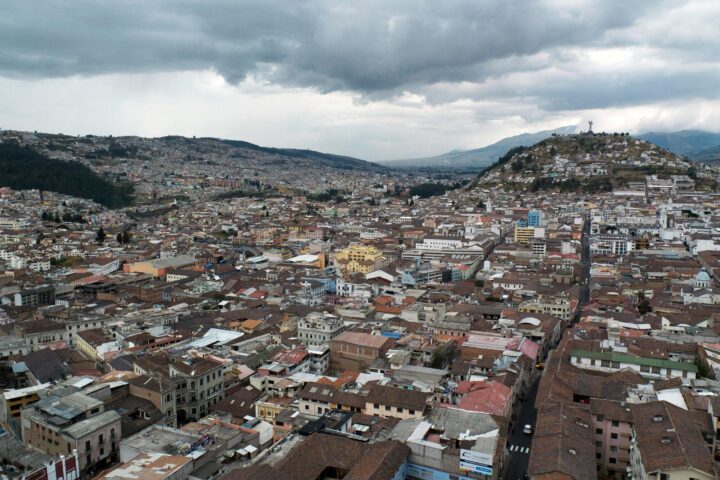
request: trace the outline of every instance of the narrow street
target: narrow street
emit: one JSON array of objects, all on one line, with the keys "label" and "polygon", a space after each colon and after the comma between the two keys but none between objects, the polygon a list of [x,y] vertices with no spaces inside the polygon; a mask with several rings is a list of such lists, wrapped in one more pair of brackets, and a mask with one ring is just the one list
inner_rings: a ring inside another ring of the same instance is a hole
[{"label": "narrow street", "polygon": [[590,286],[589,286],[591,262],[590,257],[590,248],[589,244],[590,230],[590,220],[588,215],[585,220],[581,242],[581,258],[580,262],[581,266],[580,292],[579,297],[578,311],[576,317],[576,322],[578,321],[581,314],[582,308],[588,303],[590,296]]},{"label": "narrow street", "polygon": [[517,480],[522,479],[527,471],[529,461],[532,439],[532,435],[523,433],[523,427],[527,424],[532,425],[534,429],[537,412],[535,408],[535,404],[539,383],[539,377],[531,386],[526,397],[520,405],[520,411],[509,437],[507,446],[508,456],[505,477],[506,480]]},{"label": "narrow street", "polygon": [[[523,480],[527,472],[532,444],[532,436],[522,432],[526,423],[532,426],[534,435],[537,412],[535,405],[540,378],[538,378],[531,385],[525,398],[519,406],[520,411],[508,438],[507,447],[508,457],[503,478],[507,480]],[[580,261],[581,269],[577,313],[569,326],[575,325],[579,321],[583,307],[588,303],[590,296],[590,288],[589,284],[591,263],[589,242],[590,230],[590,220],[586,217],[581,240],[581,257]]]}]

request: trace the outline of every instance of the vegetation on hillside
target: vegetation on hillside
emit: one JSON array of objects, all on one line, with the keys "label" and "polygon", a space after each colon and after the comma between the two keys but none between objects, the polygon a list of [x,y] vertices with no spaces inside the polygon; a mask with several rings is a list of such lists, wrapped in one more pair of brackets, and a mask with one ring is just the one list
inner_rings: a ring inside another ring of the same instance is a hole
[{"label": "vegetation on hillside", "polygon": [[55,192],[92,200],[111,208],[123,207],[132,203],[132,185],[128,183],[124,184],[116,184],[105,179],[97,174],[81,163],[74,161],[65,161],[53,159],[44,156],[27,146],[21,146],[16,142],[0,143],[0,186],[7,186],[17,190],[36,189]]},{"label": "vegetation on hillside", "polygon": [[[511,149],[495,163],[483,171],[472,184],[471,188],[483,183],[502,183],[505,189],[536,192],[546,191],[594,193],[607,192],[626,187],[633,182],[643,183],[648,175],[655,175],[660,178],[669,178],[673,175],[686,175],[695,180],[698,189],[714,190],[714,185],[705,183],[705,178],[698,178],[697,169],[685,159],[645,141],[639,141],[624,133],[612,133],[588,134],[580,134],[549,137],[530,147],[518,147]],[[595,173],[595,168],[606,170]]]},{"label": "vegetation on hillside", "polygon": [[464,180],[450,184],[436,183],[422,183],[411,187],[409,192],[411,197],[417,196],[421,198],[428,198],[434,196],[442,195],[449,191],[455,190],[462,187],[468,183]]}]

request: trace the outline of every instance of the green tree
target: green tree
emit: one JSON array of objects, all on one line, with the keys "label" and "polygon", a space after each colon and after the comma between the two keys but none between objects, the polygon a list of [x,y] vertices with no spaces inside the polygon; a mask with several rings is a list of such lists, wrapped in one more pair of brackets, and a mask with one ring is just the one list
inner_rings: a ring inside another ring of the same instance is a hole
[{"label": "green tree", "polygon": [[103,243],[105,240],[107,236],[103,228],[101,227],[97,230],[96,235],[96,241],[99,243]]}]

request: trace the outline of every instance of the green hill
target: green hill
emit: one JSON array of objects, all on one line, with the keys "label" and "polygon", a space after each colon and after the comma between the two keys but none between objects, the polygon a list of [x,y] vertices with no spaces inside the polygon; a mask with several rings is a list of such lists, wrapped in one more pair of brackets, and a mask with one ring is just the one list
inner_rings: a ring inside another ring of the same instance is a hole
[{"label": "green hill", "polygon": [[128,184],[117,185],[98,175],[86,166],[76,161],[63,161],[49,158],[39,153],[27,146],[21,146],[16,142],[0,143],[0,186],[7,186],[17,190],[34,189],[45,190],[92,200],[111,208],[116,208],[132,204],[132,186]]},{"label": "green hill", "polygon": [[[533,192],[543,190],[566,192],[594,193],[624,188],[632,184],[644,183],[647,175],[655,175],[660,178],[668,179],[675,175],[687,175],[694,178],[698,176],[697,165],[648,141],[621,134],[584,134],[552,136],[529,147],[518,147],[511,149],[495,163],[484,170],[475,181],[474,185],[502,185],[507,189]],[[705,178],[696,178],[696,187],[705,188],[709,185]]]}]

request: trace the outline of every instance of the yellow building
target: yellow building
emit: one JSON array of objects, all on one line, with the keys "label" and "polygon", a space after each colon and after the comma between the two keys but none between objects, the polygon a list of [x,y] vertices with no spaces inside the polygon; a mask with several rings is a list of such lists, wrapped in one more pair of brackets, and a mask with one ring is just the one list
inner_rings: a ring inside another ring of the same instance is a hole
[{"label": "yellow building", "polygon": [[521,243],[526,244],[530,242],[534,238],[535,232],[535,227],[521,227],[516,224],[514,232],[514,241],[517,243]]},{"label": "yellow building", "polygon": [[30,404],[37,402],[40,398],[38,392],[46,389],[52,384],[46,383],[40,385],[6,391],[2,395],[2,404],[0,404],[0,421],[7,422],[11,418],[16,420],[20,418],[21,412],[24,407]]},{"label": "yellow building", "polygon": [[379,250],[372,246],[357,244],[353,244],[346,248],[335,253],[335,260],[345,272],[353,273],[357,272],[366,274],[374,271],[382,267],[384,258]]}]

